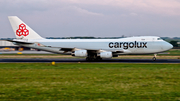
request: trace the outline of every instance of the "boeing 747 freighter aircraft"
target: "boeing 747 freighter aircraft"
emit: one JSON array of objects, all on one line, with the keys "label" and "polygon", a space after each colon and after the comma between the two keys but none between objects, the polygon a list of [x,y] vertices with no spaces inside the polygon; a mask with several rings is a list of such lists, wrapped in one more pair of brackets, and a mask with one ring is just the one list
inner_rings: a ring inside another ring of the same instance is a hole
[{"label": "boeing 747 freighter aircraft", "polygon": [[8,17],[14,32],[16,36],[16,39],[10,40],[7,41],[13,42],[16,45],[32,48],[45,51],[61,54],[68,54],[73,56],[82,57],[86,57],[86,60],[89,61],[96,60],[100,60],[104,58],[109,58],[116,57],[123,54],[155,54],[152,60],[156,60],[156,54],[162,52],[166,51],[172,48],[173,46],[159,37],[153,36],[152,36],[130,37],[117,39],[47,39],[43,38],[33,30],[26,24],[16,16],[10,16]]}]

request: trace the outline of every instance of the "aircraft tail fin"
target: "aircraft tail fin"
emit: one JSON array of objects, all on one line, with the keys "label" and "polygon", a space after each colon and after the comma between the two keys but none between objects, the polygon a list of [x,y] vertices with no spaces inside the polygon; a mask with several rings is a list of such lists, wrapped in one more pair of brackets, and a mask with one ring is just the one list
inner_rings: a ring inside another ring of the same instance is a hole
[{"label": "aircraft tail fin", "polygon": [[26,24],[16,16],[8,16],[10,23],[12,27],[13,31],[14,32],[17,39],[44,39],[39,35],[32,29]]}]

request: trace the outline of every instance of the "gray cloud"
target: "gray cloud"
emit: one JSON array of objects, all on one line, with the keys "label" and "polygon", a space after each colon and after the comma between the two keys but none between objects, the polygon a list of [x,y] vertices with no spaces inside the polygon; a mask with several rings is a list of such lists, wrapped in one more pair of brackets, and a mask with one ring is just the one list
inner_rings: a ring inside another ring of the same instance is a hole
[{"label": "gray cloud", "polygon": [[14,37],[11,27],[7,18],[7,16],[12,15],[16,15],[19,17],[43,37],[48,37],[52,36],[56,37],[69,36],[102,36],[100,37],[109,36],[120,36],[124,35],[128,36],[145,35],[168,36],[172,37],[175,36],[180,37],[180,1],[176,0],[157,0],[159,1],[146,0],[87,0],[37,0],[26,1],[22,0],[0,0],[0,28],[1,32],[0,37]]}]

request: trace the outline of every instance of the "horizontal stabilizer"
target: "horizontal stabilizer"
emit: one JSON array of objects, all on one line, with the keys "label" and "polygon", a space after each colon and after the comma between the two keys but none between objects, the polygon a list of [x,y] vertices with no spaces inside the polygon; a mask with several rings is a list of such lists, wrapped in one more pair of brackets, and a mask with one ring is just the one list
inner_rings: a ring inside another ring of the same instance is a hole
[{"label": "horizontal stabilizer", "polygon": [[12,43],[21,44],[33,44],[35,43],[21,41],[11,40],[3,40],[5,41],[14,42]]}]

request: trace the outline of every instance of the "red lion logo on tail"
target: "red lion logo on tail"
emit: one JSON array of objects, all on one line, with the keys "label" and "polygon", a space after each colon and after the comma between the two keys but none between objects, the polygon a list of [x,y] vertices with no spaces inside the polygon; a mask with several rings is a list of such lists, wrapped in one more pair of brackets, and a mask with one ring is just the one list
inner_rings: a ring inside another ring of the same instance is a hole
[{"label": "red lion logo on tail", "polygon": [[30,30],[26,29],[26,25],[22,23],[22,24],[19,25],[19,29],[17,30],[16,31],[16,35],[20,36],[24,35],[22,36],[28,36],[29,35],[29,31]]}]

